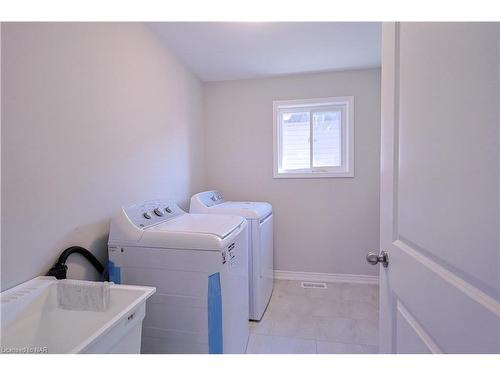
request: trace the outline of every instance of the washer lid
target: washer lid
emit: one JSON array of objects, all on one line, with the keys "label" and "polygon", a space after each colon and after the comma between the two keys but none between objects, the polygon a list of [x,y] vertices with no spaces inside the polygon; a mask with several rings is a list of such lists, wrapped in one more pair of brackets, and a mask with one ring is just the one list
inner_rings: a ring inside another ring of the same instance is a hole
[{"label": "washer lid", "polygon": [[244,217],[247,219],[261,219],[271,214],[272,212],[272,207],[270,203],[264,202],[247,202],[228,201],[209,207],[207,212],[213,211],[217,211],[218,215],[222,213],[232,215],[239,215]]},{"label": "washer lid", "polygon": [[183,214],[174,218],[145,229],[144,232],[167,232],[172,233],[199,234],[212,235],[224,239],[235,230],[244,222],[244,218],[240,216],[228,215],[198,214]]}]

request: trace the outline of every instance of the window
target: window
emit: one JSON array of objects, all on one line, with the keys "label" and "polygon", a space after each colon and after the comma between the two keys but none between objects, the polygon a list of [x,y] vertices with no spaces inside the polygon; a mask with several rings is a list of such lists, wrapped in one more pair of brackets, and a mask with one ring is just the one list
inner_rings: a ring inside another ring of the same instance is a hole
[{"label": "window", "polygon": [[280,101],[273,101],[274,117],[274,178],[281,178],[350,177],[354,176],[353,165],[354,147],[353,149],[354,97],[338,97],[332,98]]}]

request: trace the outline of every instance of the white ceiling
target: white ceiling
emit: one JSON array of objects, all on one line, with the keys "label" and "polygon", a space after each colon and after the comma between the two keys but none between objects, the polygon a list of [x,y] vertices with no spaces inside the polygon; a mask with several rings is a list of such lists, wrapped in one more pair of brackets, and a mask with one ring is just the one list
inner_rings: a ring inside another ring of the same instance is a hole
[{"label": "white ceiling", "polygon": [[381,30],[381,23],[311,22],[288,23],[242,22],[238,23],[210,22],[163,22],[148,24],[160,37],[169,49],[203,81],[216,81],[241,79],[291,74],[363,68],[380,66]]}]

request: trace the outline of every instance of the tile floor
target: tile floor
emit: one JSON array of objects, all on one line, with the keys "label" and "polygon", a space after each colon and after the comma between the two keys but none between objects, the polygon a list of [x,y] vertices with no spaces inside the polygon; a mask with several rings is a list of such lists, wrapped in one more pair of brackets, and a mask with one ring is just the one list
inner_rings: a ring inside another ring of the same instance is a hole
[{"label": "tile floor", "polygon": [[327,283],[327,289],[306,289],[301,287],[301,281],[276,280],[273,295],[261,322],[250,322],[250,336],[247,348],[247,354],[273,354],[286,353],[291,354],[378,353],[378,286],[371,285],[340,283]]}]

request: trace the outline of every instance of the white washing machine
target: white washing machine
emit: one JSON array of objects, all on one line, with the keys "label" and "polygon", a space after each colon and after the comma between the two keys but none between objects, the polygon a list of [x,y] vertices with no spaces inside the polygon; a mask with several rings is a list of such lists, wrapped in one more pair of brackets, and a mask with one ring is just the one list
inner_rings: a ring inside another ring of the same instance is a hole
[{"label": "white washing machine", "polygon": [[243,202],[225,201],[221,193],[217,191],[207,191],[196,194],[191,198],[190,207],[190,213],[197,213],[231,215],[237,215],[245,217],[248,221],[249,225],[249,300],[249,315],[251,320],[260,320],[262,317],[271,297],[273,289],[273,216],[272,207],[269,203],[263,202]]},{"label": "white washing machine", "polygon": [[110,280],[119,283],[156,287],[157,293],[148,300],[143,327],[141,353],[245,353],[248,339],[248,227],[245,219],[240,216],[189,214],[180,209],[174,202],[160,199],[124,207],[112,218],[108,247]]}]

